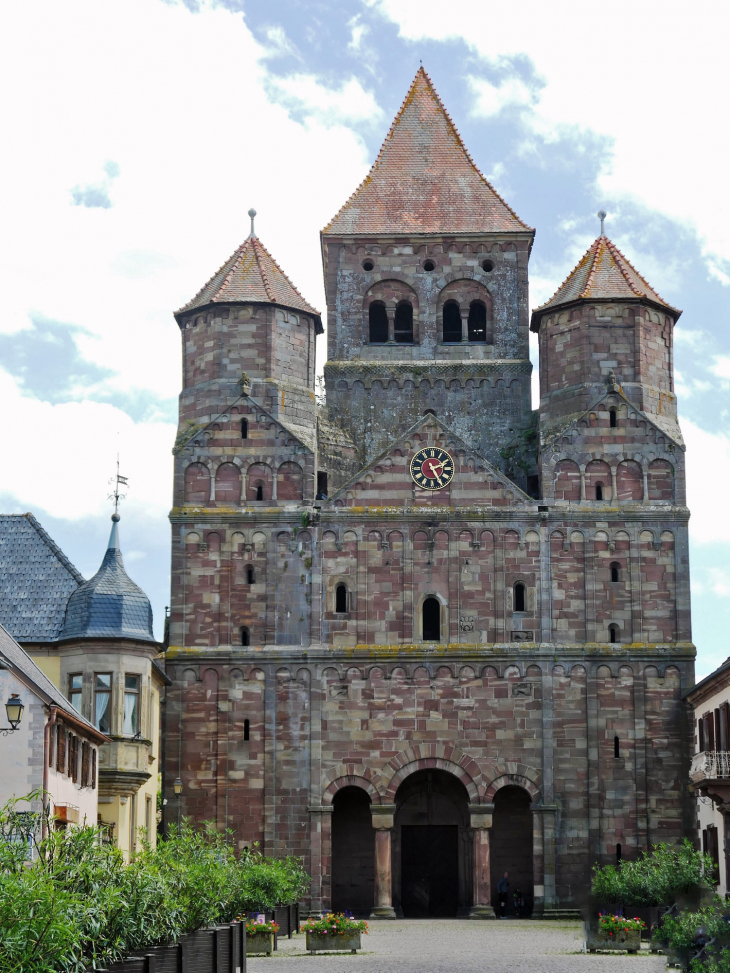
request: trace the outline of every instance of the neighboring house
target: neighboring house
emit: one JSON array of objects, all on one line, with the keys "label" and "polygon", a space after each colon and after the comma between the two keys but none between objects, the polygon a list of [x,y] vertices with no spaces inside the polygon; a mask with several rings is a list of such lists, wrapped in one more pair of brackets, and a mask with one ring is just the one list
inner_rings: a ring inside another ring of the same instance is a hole
[{"label": "neighboring house", "polygon": [[[6,630],[0,625],[0,698],[3,702],[17,696],[23,704],[22,715],[15,729],[11,729],[3,711],[0,722],[5,733],[0,739],[0,807],[13,798],[22,798],[34,792],[47,792],[50,815],[58,825],[96,823],[98,811],[98,784],[99,746],[109,742],[107,737],[81,716]],[[41,810],[41,801],[39,797],[28,806],[20,802],[19,810]]]},{"label": "neighboring house", "polygon": [[118,517],[115,513],[109,543],[100,570],[87,582],[31,514],[0,516],[0,620],[77,712],[107,739],[98,756],[99,822],[108,826],[109,834],[125,852],[133,851],[139,839],[139,828],[146,828],[153,844],[156,840],[156,815],[161,689],[168,679],[156,661],[162,647],[153,637],[151,605],[146,595],[125,573],[118,537]]},{"label": "neighboring house", "polygon": [[689,691],[685,697],[693,705],[696,729],[695,742],[696,751],[692,764],[690,775],[697,801],[697,823],[702,849],[713,857],[716,865],[716,882],[718,894],[730,897],[730,657],[723,664]]}]

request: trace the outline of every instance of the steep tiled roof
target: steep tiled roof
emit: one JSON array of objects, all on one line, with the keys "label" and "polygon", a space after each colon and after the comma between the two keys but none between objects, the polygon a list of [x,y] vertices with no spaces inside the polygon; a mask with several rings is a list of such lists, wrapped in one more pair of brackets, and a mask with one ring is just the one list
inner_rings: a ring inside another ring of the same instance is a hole
[{"label": "steep tiled roof", "polygon": [[536,315],[548,309],[582,299],[593,300],[631,300],[642,298],[667,309],[676,314],[681,313],[662,299],[628,261],[611,240],[604,236],[599,236],[589,248],[576,266],[550,300],[534,310]]},{"label": "steep tiled roof", "polygon": [[202,288],[194,298],[176,312],[176,316],[213,303],[270,303],[297,310],[319,317],[319,312],[309,305],[256,236],[249,236],[245,241]]},{"label": "steep tiled roof", "polygon": [[126,638],[155,642],[152,626],[152,610],[149,600],[143,591],[126,574],[119,545],[117,525],[119,518],[115,513],[108,546],[99,571],[91,579],[80,586],[69,598],[65,622],[59,638]]},{"label": "steep tiled roof", "polygon": [[0,515],[0,621],[14,638],[24,642],[48,642],[56,639],[63,624],[66,606],[70,596],[85,579],[30,513],[20,515]]},{"label": "steep tiled roof", "polygon": [[108,738],[98,730],[76,710],[18,643],[14,640],[6,629],[0,624],[0,661],[19,674],[49,704],[57,707],[78,725],[85,728],[91,738],[100,743],[109,742]]},{"label": "steep tiled roof", "polygon": [[387,135],[376,160],[367,177],[324,230],[324,234],[422,233],[446,233],[533,232],[502,199],[477,168],[425,70],[421,66]]}]

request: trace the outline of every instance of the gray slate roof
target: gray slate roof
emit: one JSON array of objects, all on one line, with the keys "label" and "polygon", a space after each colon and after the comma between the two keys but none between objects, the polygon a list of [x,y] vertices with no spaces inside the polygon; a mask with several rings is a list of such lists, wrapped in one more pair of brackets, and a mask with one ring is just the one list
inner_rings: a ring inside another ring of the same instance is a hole
[{"label": "gray slate roof", "polygon": [[84,582],[84,578],[31,514],[0,515],[0,622],[15,639],[25,642],[50,642],[56,640],[63,625],[66,608],[70,595]]},{"label": "gray slate roof", "polygon": [[46,703],[57,706],[77,723],[84,725],[90,731],[90,735],[96,738],[101,742],[108,739],[102,734],[74,708],[61,692],[39,668],[26,652],[12,637],[4,627],[0,624],[0,661],[12,670],[16,671],[32,684],[37,693]]},{"label": "gray slate roof", "polygon": [[90,580],[85,582],[74,591],[68,601],[65,621],[59,639],[84,638],[126,638],[155,642],[152,626],[152,611],[149,599],[142,590],[128,576],[124,567],[118,537],[118,515],[115,514],[107,550],[99,570]]}]

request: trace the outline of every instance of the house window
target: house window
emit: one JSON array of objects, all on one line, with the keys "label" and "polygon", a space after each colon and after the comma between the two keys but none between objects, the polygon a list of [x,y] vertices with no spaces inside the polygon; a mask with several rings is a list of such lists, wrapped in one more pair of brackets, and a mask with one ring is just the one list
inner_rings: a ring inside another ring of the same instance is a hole
[{"label": "house window", "polygon": [[441,641],[441,607],[439,601],[434,597],[428,597],[423,601],[422,615],[423,641]]},{"label": "house window", "polygon": [[343,583],[341,583],[336,586],[335,593],[335,613],[347,613],[347,586]]},{"label": "house window", "polygon": [[125,674],[125,681],[123,721],[122,733],[134,736],[139,732],[139,693],[140,677],[137,675]]},{"label": "house window", "polygon": [[132,794],[129,799],[130,818],[129,821],[129,849],[130,859],[134,856],[136,850],[137,814],[137,794]]},{"label": "house window", "polygon": [[109,673],[95,673],[94,689],[94,725],[103,733],[109,733],[111,724],[111,697],[112,675]]},{"label": "house window", "polygon": [[152,798],[147,794],[145,802],[145,826],[147,839],[149,842],[152,831]]},{"label": "house window", "polygon": [[80,713],[82,712],[82,674],[69,674],[69,680],[68,699],[72,706]]},{"label": "house window", "polygon": [[413,308],[409,301],[402,301],[398,303],[395,311],[394,326],[394,338],[397,343],[413,343]]},{"label": "house window", "polygon": [[472,301],[470,306],[468,320],[468,338],[470,342],[486,342],[486,326],[487,316],[485,304],[481,301]]},{"label": "house window", "polygon": [[514,585],[513,594],[513,612],[523,612],[526,610],[525,605],[525,586],[523,582],[518,582]]}]

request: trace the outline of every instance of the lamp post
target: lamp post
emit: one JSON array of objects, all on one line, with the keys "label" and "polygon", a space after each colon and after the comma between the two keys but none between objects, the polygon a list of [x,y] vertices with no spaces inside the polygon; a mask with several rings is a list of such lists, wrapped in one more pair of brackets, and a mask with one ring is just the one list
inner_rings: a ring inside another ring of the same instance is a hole
[{"label": "lamp post", "polygon": [[12,693],[6,703],[5,707],[9,726],[4,728],[0,728],[0,731],[4,737],[17,730],[21,721],[24,709],[24,704],[18,694]]},{"label": "lamp post", "polygon": [[174,793],[177,798],[178,806],[178,830],[180,826],[181,806],[181,796],[183,789],[183,783],[179,775],[174,781],[173,785],[173,789]]}]

